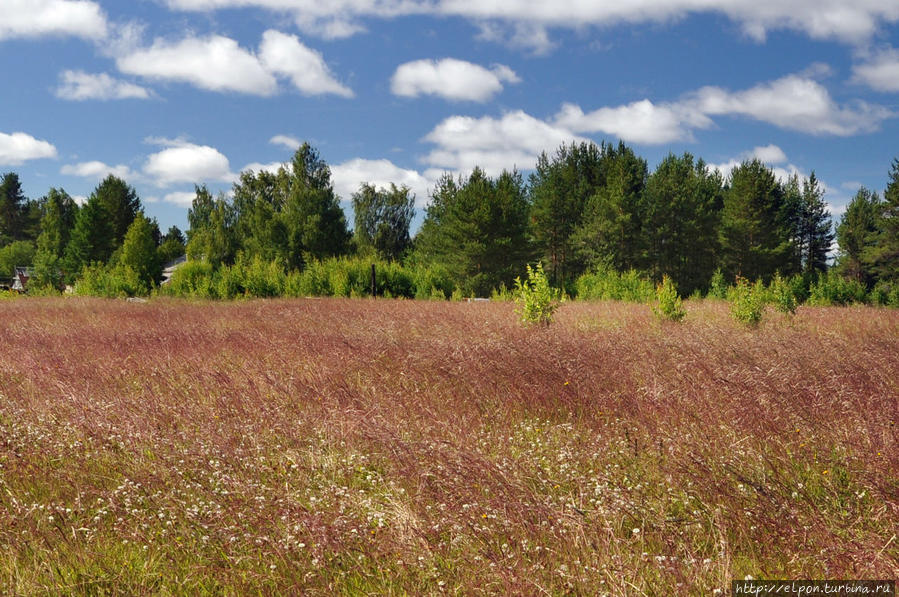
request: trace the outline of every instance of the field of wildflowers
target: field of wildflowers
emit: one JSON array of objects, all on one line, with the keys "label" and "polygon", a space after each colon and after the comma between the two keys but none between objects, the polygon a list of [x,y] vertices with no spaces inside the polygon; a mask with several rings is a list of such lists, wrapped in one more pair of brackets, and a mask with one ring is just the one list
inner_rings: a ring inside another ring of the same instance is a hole
[{"label": "field of wildflowers", "polygon": [[511,303],[461,303],[359,299],[283,300],[214,303],[155,300],[142,304],[96,299],[51,298],[4,301],[0,322],[0,594],[37,594],[346,594],[684,595],[726,593],[733,578],[897,578],[899,566],[899,310],[800,307],[792,318],[774,314],[752,329],[733,321],[723,301],[688,302],[683,323],[660,321],[645,304],[567,302],[549,326],[520,326]]}]

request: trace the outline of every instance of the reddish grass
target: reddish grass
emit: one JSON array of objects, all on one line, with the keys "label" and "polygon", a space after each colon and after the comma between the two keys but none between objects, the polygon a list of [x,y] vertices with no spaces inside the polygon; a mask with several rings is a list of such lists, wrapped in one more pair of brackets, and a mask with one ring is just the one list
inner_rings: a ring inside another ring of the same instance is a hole
[{"label": "reddish grass", "polygon": [[510,304],[327,299],[208,303],[153,301],[147,304],[81,299],[28,299],[0,304],[0,588],[12,593],[137,594],[157,593],[466,594],[709,594],[740,578],[897,578],[899,572],[899,312],[866,308],[803,308],[790,320],[773,313],[754,331],[730,321],[726,303],[690,303],[684,324],[659,323],[646,306],[612,303],[568,303],[546,329],[519,326]]}]

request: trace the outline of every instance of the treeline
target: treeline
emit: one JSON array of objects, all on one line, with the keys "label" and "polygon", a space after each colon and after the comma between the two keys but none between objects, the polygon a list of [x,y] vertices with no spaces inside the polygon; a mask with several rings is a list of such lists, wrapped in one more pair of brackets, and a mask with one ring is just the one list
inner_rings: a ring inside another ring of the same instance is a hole
[{"label": "treeline", "polygon": [[51,188],[45,196],[35,200],[25,198],[17,173],[6,173],[0,184],[0,278],[12,276],[14,266],[31,266],[33,271],[29,284],[29,293],[54,292],[74,283],[92,269],[106,272],[126,270],[139,280],[138,291],[146,293],[160,280],[163,264],[183,254],[186,240],[183,233],[174,225],[163,235],[155,218],[146,218],[136,190],[121,179],[111,175],[105,178],[95,189],[81,207],[63,189]]},{"label": "treeline", "polygon": [[[654,171],[626,145],[582,143],[562,146],[552,155],[543,154],[527,180],[515,170],[491,178],[478,168],[465,177],[442,176],[433,188],[421,227],[414,239],[410,235],[415,199],[407,187],[374,188],[366,183],[351,197],[355,224],[351,232],[333,188],[329,167],[307,143],[277,172],[243,172],[229,199],[199,186],[188,214],[189,229],[185,238],[175,227],[162,236],[157,225],[143,215],[134,190],[115,176],[104,180],[81,209],[61,190],[52,189],[45,198],[31,202],[7,190],[8,173],[0,200],[0,237],[6,245],[0,252],[32,242],[36,284],[52,287],[81,280],[85,292],[111,286],[144,293],[159,282],[160,264],[184,251],[193,264],[181,272],[167,292],[200,296],[339,294],[365,294],[370,283],[330,281],[352,277],[362,279],[362,262],[378,262],[381,269],[392,267],[402,291],[385,287],[380,291],[402,296],[486,296],[510,287],[527,263],[542,262],[553,284],[572,295],[597,295],[586,290],[616,279],[658,281],[668,275],[682,296],[707,293],[717,284],[731,284],[738,278],[768,282],[777,274],[792,281],[801,296],[824,284],[851,284],[853,296],[899,304],[899,159],[893,162],[883,198],[868,189],[860,189],[835,228],[824,200],[824,190],[815,175],[781,180],[759,160],[744,161],[726,177],[689,154],[667,156]],[[258,293],[251,288],[266,270],[274,281]],[[835,238],[840,246],[834,263],[829,257]],[[329,271],[327,284],[321,283],[323,268]]]}]

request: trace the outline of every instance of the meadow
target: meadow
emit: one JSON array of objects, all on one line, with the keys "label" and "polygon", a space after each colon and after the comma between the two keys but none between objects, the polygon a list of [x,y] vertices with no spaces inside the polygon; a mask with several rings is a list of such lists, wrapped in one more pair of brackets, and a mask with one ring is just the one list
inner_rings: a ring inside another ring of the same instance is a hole
[{"label": "meadow", "polygon": [[709,595],[728,592],[732,578],[898,578],[899,565],[899,309],[800,307],[793,317],[770,312],[757,329],[732,321],[725,301],[688,301],[683,323],[659,322],[648,306],[610,301],[566,303],[550,326],[521,326],[510,303],[350,299],[278,299],[222,303],[156,299],[143,303],[87,298],[34,298],[0,303],[0,593],[22,595],[306,594],[311,595]]}]

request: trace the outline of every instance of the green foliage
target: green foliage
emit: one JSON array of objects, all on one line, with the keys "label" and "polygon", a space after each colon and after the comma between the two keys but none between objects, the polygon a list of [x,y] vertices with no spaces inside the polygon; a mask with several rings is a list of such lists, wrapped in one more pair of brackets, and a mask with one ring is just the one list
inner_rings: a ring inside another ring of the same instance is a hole
[{"label": "green foliage", "polygon": [[87,265],[95,262],[104,263],[112,253],[110,242],[111,231],[108,216],[104,208],[93,194],[87,202],[78,210],[70,239],[66,247],[63,262],[63,268],[66,273],[65,277],[67,282],[72,282],[77,274]]},{"label": "green foliage", "polygon": [[24,221],[26,201],[18,175],[12,172],[8,172],[0,180],[0,246],[16,240],[23,240],[22,229]]},{"label": "green foliage", "polygon": [[877,193],[861,187],[848,205],[836,230],[836,235],[840,250],[837,262],[837,268],[844,276],[862,283],[869,287],[874,284],[876,274],[873,267],[872,258],[877,246],[879,217],[882,207],[882,201]]},{"label": "green foliage", "polygon": [[164,294],[189,298],[210,299],[219,298],[214,278],[215,270],[212,264],[208,262],[195,260],[189,260],[175,270],[168,284],[159,290]]},{"label": "green foliage", "polygon": [[79,296],[89,296],[109,298],[120,298],[136,296],[145,296],[149,294],[149,285],[143,280],[138,272],[126,265],[120,265],[109,267],[99,263],[94,263],[83,268],[74,286],[74,293]]},{"label": "green foliage", "polygon": [[727,275],[737,275],[753,279],[770,278],[776,271],[793,272],[796,266],[790,228],[786,213],[785,190],[771,170],[757,159],[745,162],[733,170],[724,199],[719,230],[722,255],[722,265]]},{"label": "green foliage", "polygon": [[14,273],[15,266],[31,266],[35,255],[35,244],[31,241],[14,241],[0,249],[0,278],[11,278]]},{"label": "green foliage", "polygon": [[365,253],[371,252],[388,261],[400,259],[411,246],[409,230],[414,214],[414,196],[406,185],[398,188],[392,183],[389,189],[378,189],[368,184],[362,184],[358,192],[353,194],[352,201],[355,223],[355,241],[360,252]]},{"label": "green foliage", "polygon": [[215,266],[232,263],[237,253],[237,240],[235,234],[235,212],[233,206],[221,196],[214,200],[205,186],[195,187],[196,193],[187,217],[191,224],[186,251],[189,258],[206,260]]},{"label": "green foliage", "polygon": [[519,315],[521,321],[526,324],[536,323],[547,325],[551,323],[555,311],[560,305],[560,291],[551,287],[543,269],[542,264],[538,262],[535,268],[527,265],[527,279],[523,281],[518,276],[515,280],[514,296],[517,306],[516,311]]},{"label": "green foliage", "polygon": [[594,272],[581,275],[577,280],[575,286],[576,295],[579,299],[592,300],[616,300],[632,302],[647,303],[655,298],[655,288],[649,279],[633,269],[622,273],[609,268],[601,268]]},{"label": "green foliage", "polygon": [[728,296],[732,316],[736,320],[751,327],[756,327],[762,319],[765,307],[765,289],[760,279],[752,286],[744,277],[737,277],[735,285],[729,289]]},{"label": "green foliage", "polygon": [[644,219],[644,192],[648,173],[646,161],[636,156],[634,152],[620,142],[617,149],[603,145],[601,152],[607,162],[605,181],[586,201],[581,223],[572,233],[571,242],[579,261],[591,269],[608,266],[620,271],[641,267],[645,240],[642,230]]},{"label": "green foliage", "polygon": [[107,259],[124,241],[125,236],[134,219],[141,210],[141,203],[134,188],[130,186],[123,180],[110,174],[95,189],[89,199],[99,204],[102,208],[106,215],[108,224],[105,231],[109,234],[102,242],[109,252],[103,259]]},{"label": "green foliage", "polygon": [[157,249],[156,243],[153,238],[151,223],[142,213],[138,213],[126,232],[118,259],[119,264],[133,270],[147,287],[153,286],[161,277],[162,267]]},{"label": "green foliage", "polygon": [[717,233],[722,203],[723,184],[720,174],[708,168],[701,160],[695,161],[692,155],[686,153],[682,156],[668,155],[649,177],[644,195],[645,211],[643,226],[646,249],[646,267],[655,281],[666,275],[670,276],[677,287],[687,296],[696,289],[705,287],[709,274],[717,264],[719,251]]},{"label": "green foliage", "polygon": [[880,281],[875,286],[870,293],[868,298],[870,302],[878,305],[899,308],[899,282],[891,281]]},{"label": "green foliage", "polygon": [[656,305],[652,307],[655,315],[661,319],[678,322],[684,318],[686,313],[676,287],[671,278],[666,275],[663,278],[662,282],[657,285],[655,293],[656,297]]},{"label": "green foliage", "polygon": [[777,272],[769,285],[768,292],[770,301],[779,312],[791,315],[795,313],[798,302],[792,285]]},{"label": "green foliage", "polygon": [[455,181],[447,175],[438,182],[421,229],[416,239],[416,261],[426,265],[439,262],[450,274],[455,285],[467,296],[489,296],[491,290],[503,283],[510,284],[528,254],[527,224],[528,220],[528,205],[521,177],[518,173],[503,172],[497,179],[490,179],[481,169],[475,169],[468,178]]},{"label": "green foliage", "polygon": [[[560,147],[551,159],[544,152],[538,159],[534,173],[530,176],[531,214],[531,232],[553,282],[561,287],[584,272],[584,264],[579,256],[574,235],[584,220],[585,209],[590,199],[605,185],[610,164],[616,153],[615,148],[604,143],[600,146],[590,143],[573,144]],[[603,226],[594,221],[581,234],[584,238],[604,233]],[[608,206],[613,207],[623,196],[599,200],[596,208],[600,213]],[[623,219],[614,226],[624,232],[627,228],[627,222]],[[591,257],[585,250],[582,237],[580,254]],[[599,257],[606,251],[601,245],[596,248]],[[626,186],[622,185],[619,191],[626,192]]]},{"label": "green foliage", "polygon": [[715,270],[710,282],[709,290],[707,296],[711,298],[719,299],[723,300],[727,298],[728,286],[725,280],[724,274],[720,267]]},{"label": "green foliage", "polygon": [[820,277],[811,285],[808,304],[816,306],[845,305],[855,303],[865,303],[867,290],[861,282],[845,278],[833,270],[819,276]]}]

